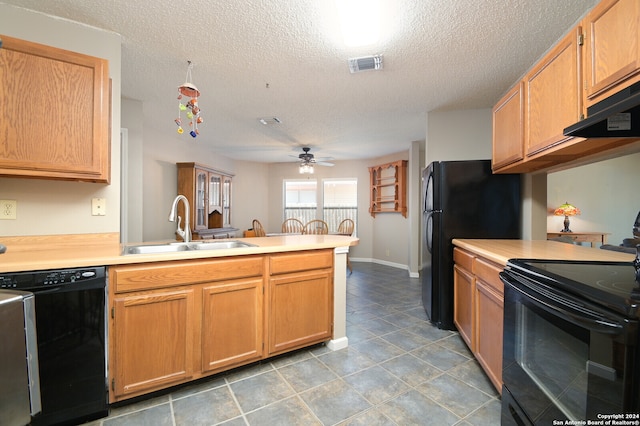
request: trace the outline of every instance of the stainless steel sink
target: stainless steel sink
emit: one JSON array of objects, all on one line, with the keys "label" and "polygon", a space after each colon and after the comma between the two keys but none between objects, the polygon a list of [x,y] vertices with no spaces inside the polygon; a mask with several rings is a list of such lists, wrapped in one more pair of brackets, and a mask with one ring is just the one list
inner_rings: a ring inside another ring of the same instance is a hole
[{"label": "stainless steel sink", "polygon": [[226,241],[204,242],[198,242],[190,244],[189,249],[192,250],[204,250],[227,249],[237,248],[252,247],[256,247],[256,245],[243,242],[239,241],[231,240],[233,241]]},{"label": "stainless steel sink", "polygon": [[250,247],[256,247],[255,245],[239,241],[232,240],[232,241],[197,242],[183,243],[149,244],[132,245],[124,246],[123,255],[144,254],[154,254],[169,253],[187,251],[205,250],[228,249]]}]

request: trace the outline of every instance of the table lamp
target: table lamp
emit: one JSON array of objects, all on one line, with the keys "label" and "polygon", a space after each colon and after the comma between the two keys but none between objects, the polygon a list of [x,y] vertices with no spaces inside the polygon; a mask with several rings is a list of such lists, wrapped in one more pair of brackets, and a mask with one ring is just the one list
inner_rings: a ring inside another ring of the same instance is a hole
[{"label": "table lamp", "polygon": [[564,228],[559,232],[573,232],[569,228],[570,222],[568,217],[581,214],[580,210],[576,207],[566,202],[560,206],[554,211],[554,215],[559,216],[565,216],[564,223]]}]

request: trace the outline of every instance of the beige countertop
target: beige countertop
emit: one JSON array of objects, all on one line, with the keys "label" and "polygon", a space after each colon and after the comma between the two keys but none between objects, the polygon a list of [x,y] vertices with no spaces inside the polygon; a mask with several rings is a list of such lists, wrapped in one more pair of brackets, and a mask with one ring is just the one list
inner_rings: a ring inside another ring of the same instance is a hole
[{"label": "beige countertop", "polygon": [[483,239],[453,239],[453,245],[468,250],[482,257],[504,266],[509,259],[516,258],[545,259],[602,261],[632,261],[636,256],[629,254],[554,241],[540,240],[505,240]]},{"label": "beige countertop", "polygon": [[[89,234],[46,236],[2,237],[0,242],[7,247],[7,251],[0,255],[0,273],[78,267],[118,265],[151,262],[261,254],[353,246],[357,244],[359,240],[353,237],[334,235],[297,235],[250,238],[233,238],[232,240],[244,241],[257,247],[176,252],[156,254],[121,255],[124,246],[118,242],[118,233],[112,234]],[[170,241],[160,241],[165,243]]]}]

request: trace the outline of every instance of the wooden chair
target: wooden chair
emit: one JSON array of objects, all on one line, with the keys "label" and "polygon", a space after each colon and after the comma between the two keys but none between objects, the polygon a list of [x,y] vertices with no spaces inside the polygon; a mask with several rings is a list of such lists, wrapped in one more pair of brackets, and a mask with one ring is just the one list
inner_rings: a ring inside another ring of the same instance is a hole
[{"label": "wooden chair", "polygon": [[[354,221],[351,219],[344,219],[338,226],[337,234],[352,236],[354,229]],[[346,261],[347,263],[347,267],[352,274],[352,268],[348,254],[347,255]]]},{"label": "wooden chair", "polygon": [[252,227],[254,231],[256,237],[265,237],[266,235],[265,231],[260,221],[256,219],[254,219],[252,223]]},{"label": "wooden chair", "polygon": [[287,219],[283,222],[281,232],[284,233],[302,233],[304,226],[304,224],[299,220],[295,218],[291,218]]},{"label": "wooden chair", "polygon": [[327,223],[322,220],[315,219],[310,221],[305,225],[302,234],[315,234],[317,235],[322,234],[328,234],[328,227]]},{"label": "wooden chair", "polygon": [[352,236],[354,229],[354,221],[351,219],[343,219],[345,220],[341,221],[338,227],[337,234]]}]

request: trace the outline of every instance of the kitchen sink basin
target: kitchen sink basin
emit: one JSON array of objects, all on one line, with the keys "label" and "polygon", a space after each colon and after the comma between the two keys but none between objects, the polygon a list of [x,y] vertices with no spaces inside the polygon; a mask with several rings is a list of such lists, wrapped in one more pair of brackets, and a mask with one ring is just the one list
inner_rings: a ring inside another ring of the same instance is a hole
[{"label": "kitchen sink basin", "polygon": [[239,241],[220,241],[208,242],[194,241],[196,242],[184,243],[146,244],[124,246],[123,255],[144,254],[156,254],[189,251],[228,249],[250,247],[256,247],[255,245]]}]

